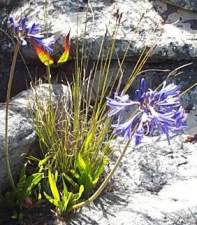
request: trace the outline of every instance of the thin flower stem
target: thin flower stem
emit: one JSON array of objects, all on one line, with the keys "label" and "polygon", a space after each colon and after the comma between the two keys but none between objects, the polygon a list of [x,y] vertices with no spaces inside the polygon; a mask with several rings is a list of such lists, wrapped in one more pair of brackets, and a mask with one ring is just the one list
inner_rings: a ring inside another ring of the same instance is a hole
[{"label": "thin flower stem", "polygon": [[131,141],[130,139],[126,144],[123,150],[117,160],[113,168],[107,176],[106,178],[94,194],[88,199],[87,200],[80,203],[76,204],[72,206],[71,210],[76,210],[89,204],[95,200],[102,192],[107,185],[109,181],[112,177],[119,165],[126,152],[127,149]]},{"label": "thin flower stem", "polygon": [[182,92],[180,95],[181,96],[185,94],[190,90],[196,86],[197,86],[197,82],[195,83],[191,86]]},{"label": "thin flower stem", "polygon": [[9,105],[11,93],[12,83],[14,75],[15,68],[16,62],[20,47],[20,43],[17,41],[15,48],[13,57],[10,71],[8,84],[7,93],[6,103],[5,116],[5,157],[7,169],[8,177],[11,185],[14,191],[15,187],[13,176],[11,170],[10,162],[9,157],[9,148],[8,131],[8,121],[9,109]]},{"label": "thin flower stem", "polygon": [[[23,55],[21,51],[19,49],[19,53],[22,60],[24,64],[30,79],[32,80],[32,76],[30,71],[27,65]],[[10,33],[8,33],[4,30],[1,28],[0,27],[0,31],[11,41],[14,46],[15,44],[15,42],[13,37],[8,34]]]}]

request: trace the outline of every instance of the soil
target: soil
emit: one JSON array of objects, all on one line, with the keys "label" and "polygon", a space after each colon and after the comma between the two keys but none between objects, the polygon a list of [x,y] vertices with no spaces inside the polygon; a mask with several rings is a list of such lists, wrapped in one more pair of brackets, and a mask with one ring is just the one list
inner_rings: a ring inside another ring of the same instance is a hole
[{"label": "soil", "polygon": [[19,216],[20,217],[19,219],[15,219],[13,218],[16,213],[12,212],[14,211],[6,207],[1,206],[0,209],[0,225],[52,225],[56,224],[57,218],[52,211],[51,212],[49,206],[43,204],[39,207],[33,207],[29,209],[24,209]]}]

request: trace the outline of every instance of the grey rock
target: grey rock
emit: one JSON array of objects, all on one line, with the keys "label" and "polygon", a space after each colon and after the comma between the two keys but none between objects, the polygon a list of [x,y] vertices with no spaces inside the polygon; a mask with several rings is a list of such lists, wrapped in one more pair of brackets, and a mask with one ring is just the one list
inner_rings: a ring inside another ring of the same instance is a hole
[{"label": "grey rock", "polygon": [[[8,123],[9,127],[8,133],[9,139],[9,151],[10,161],[13,173],[16,178],[20,170],[24,158],[39,146],[36,146],[36,135],[33,126],[31,113],[34,109],[35,99],[35,94],[42,99],[44,105],[49,98],[49,85],[45,84],[41,85],[37,86],[33,89],[28,90],[22,92],[12,99],[10,103],[9,112],[9,119]],[[8,184],[7,173],[5,162],[4,152],[5,134],[5,106],[3,103],[0,109],[0,172],[0,191]],[[52,103],[57,104],[59,98],[64,99],[65,103],[65,107],[67,107],[69,103],[69,98],[70,94],[69,89],[67,86],[57,84],[52,86],[51,87],[52,94],[51,95]]]},{"label": "grey rock", "polygon": [[[168,69],[172,69],[188,62],[194,62],[194,64],[184,71],[184,78],[177,83],[188,83],[188,80],[193,80],[193,83],[197,82],[196,70],[197,66],[197,30],[196,26],[197,22],[197,14],[193,12],[187,11],[170,5],[160,0],[151,1],[145,0],[126,0],[102,1],[94,0],[90,1],[89,5],[83,1],[61,1],[50,0],[47,5],[48,19],[47,17],[49,33],[58,37],[66,34],[71,27],[72,44],[71,51],[71,57],[75,58],[75,49],[78,32],[79,38],[79,44],[81,47],[84,40],[86,44],[86,56],[90,58],[93,65],[97,57],[102,39],[105,34],[104,51],[104,56],[109,48],[110,38],[114,29],[115,18],[118,9],[122,16],[122,22],[116,37],[116,51],[121,59],[130,41],[131,43],[128,52],[127,62],[123,66],[124,75],[123,80],[127,81],[128,77],[131,73],[133,66],[133,60],[135,62],[140,53],[145,46],[150,46],[155,43],[157,47],[148,61],[155,64],[148,64],[146,69],[155,68]],[[2,63],[0,65],[0,101],[5,101],[6,91],[10,62],[8,62],[12,55],[7,53],[13,50],[12,45],[7,41],[5,36],[0,31],[0,59]],[[17,15],[21,15],[21,11],[29,17],[30,22],[35,21],[41,23],[44,33],[44,10],[45,6],[44,1],[38,0],[34,1],[22,1],[20,6],[15,6],[10,14]],[[26,84],[29,83],[31,79],[22,62],[18,61],[15,76],[15,84],[13,90],[14,94],[26,88]],[[34,74],[43,74],[43,70],[37,60],[32,60],[36,57],[31,48],[29,46],[23,49],[27,64],[34,80]],[[153,83],[158,83],[165,78],[164,73],[152,72],[142,74]],[[117,70],[118,64],[116,60],[114,60],[111,67],[110,76],[114,74]],[[57,43],[55,54],[62,52],[62,47]],[[0,13],[1,21],[5,21],[4,13]],[[65,73],[62,77],[67,77],[66,71],[70,71],[69,68],[64,69]],[[39,65],[39,69],[35,71],[35,64]],[[116,54],[112,57],[117,60]],[[182,88],[185,89],[185,84]]]},{"label": "grey rock", "polygon": [[197,4],[196,0],[164,0],[164,1],[177,7],[181,7],[185,9],[193,11],[197,11]]},{"label": "grey rock", "polygon": [[[171,145],[168,145],[165,136],[150,138],[152,137],[145,137],[142,143],[137,147],[131,144],[128,149],[127,153],[113,179],[110,185],[111,192],[107,191],[96,201],[88,207],[84,207],[81,211],[74,215],[70,221],[59,223],[61,224],[78,225],[76,224],[85,225],[145,225],[195,225],[197,220],[196,214],[197,210],[197,199],[196,195],[197,183],[197,163],[196,159],[197,155],[197,143],[187,143],[184,141],[188,133],[193,130],[197,131],[197,118],[194,120],[197,111],[191,111],[188,117],[190,121],[188,130],[183,135],[178,136],[171,140]],[[120,138],[111,143],[113,144],[116,158],[125,144]]]},{"label": "grey rock", "polygon": [[[122,17],[118,31],[115,37],[116,41],[116,52],[120,58],[123,56],[129,42],[128,59],[136,61],[136,56],[146,47],[150,47],[157,43],[157,47],[152,56],[152,60],[173,60],[177,61],[184,60],[196,60],[197,50],[197,29],[196,25],[197,17],[196,13],[184,10],[176,7],[172,7],[168,4],[159,0],[152,1],[144,0],[123,0],[105,1],[93,0],[88,3],[80,0],[78,4],[76,1],[63,1],[49,0],[46,8],[45,2],[40,0],[35,1],[24,1],[19,7],[15,7],[11,14],[16,16],[20,16],[21,12],[29,17],[30,22],[40,22],[44,30],[46,28],[45,21],[47,21],[47,28],[49,33],[58,36],[60,35],[65,36],[71,27],[71,33],[73,49],[78,39],[80,45],[86,42],[86,54],[92,59],[97,59],[101,43],[105,34],[104,51],[104,55],[106,55],[115,27],[117,15],[122,15]],[[33,55],[27,48],[24,53],[27,55]],[[46,16],[45,7],[47,11],[47,19],[43,20]],[[115,53],[113,58],[117,58]]]},{"label": "grey rock", "polygon": [[0,5],[9,5],[10,4],[10,0],[0,0]]},{"label": "grey rock", "polygon": [[189,106],[189,110],[193,108],[196,108],[195,104],[196,106],[197,104],[197,88],[192,89],[194,90],[189,91],[181,98],[182,102],[182,105],[187,109]]}]

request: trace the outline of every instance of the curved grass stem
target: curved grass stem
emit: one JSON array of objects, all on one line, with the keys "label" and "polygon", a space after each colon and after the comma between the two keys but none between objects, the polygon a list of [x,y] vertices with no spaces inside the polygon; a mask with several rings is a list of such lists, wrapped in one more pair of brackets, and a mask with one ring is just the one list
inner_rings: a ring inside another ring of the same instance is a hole
[{"label": "curved grass stem", "polygon": [[86,200],[80,203],[76,204],[71,207],[71,210],[76,210],[85,206],[89,204],[94,201],[94,200],[98,198],[98,197],[102,192],[107,185],[109,181],[112,177],[119,165],[126,152],[127,149],[131,141],[130,139],[126,144],[123,150],[117,160],[113,168],[107,176],[103,182],[97,190],[91,197]]},{"label": "curved grass stem", "polygon": [[14,75],[15,68],[16,62],[20,47],[20,43],[18,41],[15,46],[14,54],[13,57],[10,71],[9,76],[9,78],[7,90],[6,104],[5,113],[5,157],[7,170],[8,176],[8,178],[13,189],[14,191],[15,187],[13,176],[11,170],[10,162],[9,157],[9,148],[8,131],[8,123],[9,109],[9,105],[11,93],[12,84]]}]

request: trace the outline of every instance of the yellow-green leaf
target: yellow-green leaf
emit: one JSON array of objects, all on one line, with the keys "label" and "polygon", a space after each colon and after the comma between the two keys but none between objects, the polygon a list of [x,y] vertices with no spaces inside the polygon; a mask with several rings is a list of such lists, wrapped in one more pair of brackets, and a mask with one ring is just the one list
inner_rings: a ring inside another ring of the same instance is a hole
[{"label": "yellow-green leaf", "polygon": [[88,151],[90,145],[92,141],[93,136],[92,132],[88,134],[84,143],[84,150],[87,151]]},{"label": "yellow-green leaf", "polygon": [[86,171],[87,167],[85,162],[83,158],[82,157],[81,153],[79,153],[77,159],[77,165],[79,169],[79,170],[84,171]]},{"label": "yellow-green leaf", "polygon": [[60,197],[59,192],[57,188],[56,182],[54,176],[49,169],[48,174],[48,178],[51,191],[55,200],[60,201]]},{"label": "yellow-green leaf", "polygon": [[57,207],[59,206],[59,202],[55,199],[54,199],[45,192],[44,193],[44,194],[46,198],[49,202]]}]

